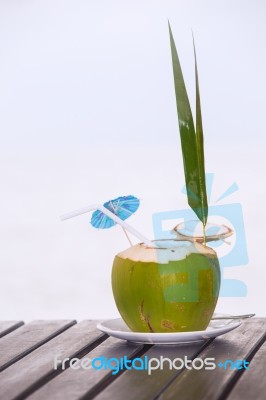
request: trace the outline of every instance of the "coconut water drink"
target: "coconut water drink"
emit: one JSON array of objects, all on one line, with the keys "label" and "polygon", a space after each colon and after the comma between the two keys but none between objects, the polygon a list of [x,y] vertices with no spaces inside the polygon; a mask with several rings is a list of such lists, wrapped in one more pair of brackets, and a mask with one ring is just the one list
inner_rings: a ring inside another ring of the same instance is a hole
[{"label": "coconut water drink", "polygon": [[220,286],[220,268],[216,253],[213,249],[196,242],[173,240],[154,241],[154,248],[149,247],[143,244],[138,244],[116,255],[112,270],[112,286],[115,302],[122,317],[132,331],[147,332],[177,332],[205,330],[213,314],[218,298]]}]

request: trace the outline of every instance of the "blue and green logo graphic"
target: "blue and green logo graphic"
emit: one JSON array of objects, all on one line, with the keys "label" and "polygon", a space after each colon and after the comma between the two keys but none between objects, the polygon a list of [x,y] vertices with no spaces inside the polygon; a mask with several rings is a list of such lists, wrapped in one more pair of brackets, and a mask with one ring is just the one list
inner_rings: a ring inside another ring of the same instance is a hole
[{"label": "blue and green logo graphic", "polygon": [[[239,189],[235,182],[213,203],[211,197],[212,188],[213,184],[214,174],[206,174],[206,180],[208,196],[208,200],[210,205],[208,211],[210,221],[222,223],[231,227],[234,232],[234,236],[227,239],[214,242],[210,244],[218,254],[221,270],[221,284],[220,297],[243,297],[247,296],[247,287],[244,281],[237,279],[225,278],[225,274],[229,268],[233,269],[242,266],[248,265],[248,257],[246,240],[243,216],[242,207],[240,203],[234,203],[218,204]],[[155,239],[173,239],[175,236],[171,230],[163,228],[165,224],[174,221],[172,228],[176,225],[176,221],[185,223],[195,219],[195,213],[189,208],[187,209],[157,212],[153,214],[153,226]],[[186,193],[185,188],[181,192]],[[212,230],[211,234],[216,234]],[[205,233],[208,235],[208,231]]]}]

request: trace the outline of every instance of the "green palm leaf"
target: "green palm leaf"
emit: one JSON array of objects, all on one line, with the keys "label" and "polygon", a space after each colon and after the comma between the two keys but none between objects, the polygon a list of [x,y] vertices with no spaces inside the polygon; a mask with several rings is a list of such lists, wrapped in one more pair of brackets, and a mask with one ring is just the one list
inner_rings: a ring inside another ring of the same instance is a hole
[{"label": "green palm leaf", "polygon": [[204,149],[204,142],[202,122],[201,108],[200,97],[199,84],[196,53],[194,38],[193,36],[193,41],[195,64],[196,90],[196,144],[198,157],[199,177],[200,194],[201,208],[201,212],[202,218],[200,218],[205,226],[207,222],[208,212],[208,206],[206,186],[205,172]]},{"label": "green palm leaf", "polygon": [[207,221],[208,209],[205,178],[204,155],[202,122],[198,78],[196,57],[195,53],[196,92],[196,130],[195,130],[193,118],[189,101],[180,64],[171,28],[169,23],[169,30],[173,69],[175,89],[177,110],[180,134],[184,169],[187,193],[188,203],[205,226]]}]

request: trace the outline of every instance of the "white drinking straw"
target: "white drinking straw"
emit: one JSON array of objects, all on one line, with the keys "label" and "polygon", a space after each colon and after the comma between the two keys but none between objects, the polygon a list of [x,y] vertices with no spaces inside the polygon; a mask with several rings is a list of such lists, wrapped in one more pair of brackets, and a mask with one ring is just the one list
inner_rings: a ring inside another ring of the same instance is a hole
[{"label": "white drinking straw", "polygon": [[117,223],[123,228],[131,233],[144,243],[149,247],[156,247],[155,243],[152,242],[131,226],[124,221],[122,220],[116,215],[103,206],[99,204],[95,204],[76,210],[62,215],[60,218],[63,221],[67,219],[75,217],[91,211],[99,210]]}]

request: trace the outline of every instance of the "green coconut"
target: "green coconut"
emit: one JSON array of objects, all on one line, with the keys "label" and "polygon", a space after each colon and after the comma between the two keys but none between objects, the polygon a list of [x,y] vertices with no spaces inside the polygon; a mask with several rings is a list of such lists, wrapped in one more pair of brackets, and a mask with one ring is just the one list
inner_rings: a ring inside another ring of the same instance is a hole
[{"label": "green coconut", "polygon": [[132,331],[145,332],[177,332],[201,330],[205,330],[213,314],[218,298],[220,286],[220,268],[215,250],[197,243],[188,243],[172,241],[168,241],[167,244],[163,243],[164,248],[157,249],[149,248],[142,244],[138,244],[120,253],[115,257],[112,270],[112,286],[115,302],[120,313],[125,322]]}]

